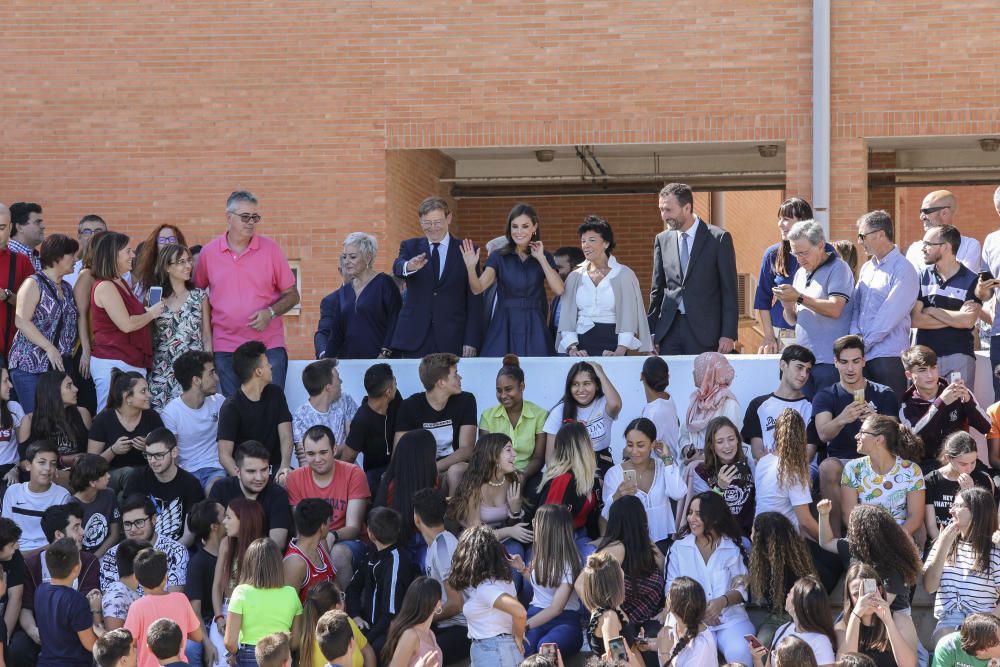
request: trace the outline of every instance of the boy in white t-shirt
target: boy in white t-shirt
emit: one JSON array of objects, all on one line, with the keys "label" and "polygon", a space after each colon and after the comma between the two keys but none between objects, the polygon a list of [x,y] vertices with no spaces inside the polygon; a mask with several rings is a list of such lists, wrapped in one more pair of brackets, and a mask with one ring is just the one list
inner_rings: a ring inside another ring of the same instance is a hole
[{"label": "boy in white t-shirt", "polygon": [[178,466],[193,474],[203,486],[207,494],[215,481],[227,475],[219,460],[218,447],[218,425],[220,409],[225,399],[221,394],[217,394],[218,380],[213,355],[207,352],[191,350],[180,355],[173,365],[175,377],[183,393],[169,402],[163,409],[161,415],[165,427],[176,435],[179,457]]},{"label": "boy in white t-shirt", "polygon": [[29,481],[12,485],[6,492],[3,499],[2,516],[12,519],[23,531],[19,542],[22,555],[26,558],[42,550],[48,543],[41,526],[41,519],[45,510],[52,506],[70,502],[70,494],[63,488],[52,483],[58,468],[57,464],[59,456],[54,445],[47,441],[36,441],[28,446],[25,455],[25,460],[28,464]]}]

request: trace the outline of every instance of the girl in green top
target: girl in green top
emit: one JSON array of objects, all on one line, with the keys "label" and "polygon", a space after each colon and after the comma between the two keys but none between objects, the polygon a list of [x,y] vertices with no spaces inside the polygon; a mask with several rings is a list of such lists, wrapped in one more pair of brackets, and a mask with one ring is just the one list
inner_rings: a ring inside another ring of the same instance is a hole
[{"label": "girl in green top", "polygon": [[524,400],[525,376],[516,354],[508,354],[503,357],[502,366],[496,378],[496,393],[498,404],[484,411],[479,422],[479,435],[483,436],[492,433],[501,433],[510,437],[516,454],[515,468],[523,472],[522,479],[528,479],[539,471],[544,464],[545,443],[544,423],[548,412],[532,402]]},{"label": "girl in green top", "polygon": [[[281,553],[276,544],[268,538],[260,538],[251,543],[246,552],[240,571],[240,582],[233,591],[229,604],[225,630],[224,643],[228,652],[236,655],[235,667],[257,667],[254,648],[257,642],[267,635],[278,632],[290,633],[292,638],[297,638],[302,611],[302,606],[296,589],[284,584],[284,578]],[[298,650],[297,643],[293,640],[292,650]]]}]

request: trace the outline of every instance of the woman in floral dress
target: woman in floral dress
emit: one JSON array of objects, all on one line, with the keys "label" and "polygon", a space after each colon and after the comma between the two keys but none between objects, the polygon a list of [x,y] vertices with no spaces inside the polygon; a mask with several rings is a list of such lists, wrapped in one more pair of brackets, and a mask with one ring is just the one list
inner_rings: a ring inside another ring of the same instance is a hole
[{"label": "woman in floral dress", "polygon": [[191,253],[185,246],[170,244],[160,248],[155,271],[155,284],[163,288],[162,299],[166,304],[167,310],[153,322],[153,366],[149,376],[149,389],[152,407],[159,411],[173,398],[181,394],[181,388],[174,378],[173,363],[183,353],[190,350],[202,350],[211,352],[211,336],[209,302],[206,291],[195,287],[191,279],[193,266]]}]

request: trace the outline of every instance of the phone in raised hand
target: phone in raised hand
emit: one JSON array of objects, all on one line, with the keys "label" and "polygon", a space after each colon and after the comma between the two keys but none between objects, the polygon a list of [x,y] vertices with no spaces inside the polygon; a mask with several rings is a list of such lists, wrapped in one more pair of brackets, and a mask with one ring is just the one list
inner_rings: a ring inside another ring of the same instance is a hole
[{"label": "phone in raised hand", "polygon": [[609,647],[613,659],[617,661],[628,662],[629,658],[625,646],[625,641],[622,636],[618,636],[609,640]]},{"label": "phone in raised hand", "polygon": [[148,300],[149,306],[153,306],[157,304],[161,301],[162,297],[163,288],[159,286],[154,286],[149,288],[148,295]]},{"label": "phone in raised hand", "polygon": [[869,578],[863,578],[861,581],[861,595],[863,596],[868,594],[877,592],[877,583],[875,579]]},{"label": "phone in raised hand", "polygon": [[751,634],[745,634],[744,639],[755,649],[766,648],[759,640],[755,635]]},{"label": "phone in raised hand", "polygon": [[539,648],[539,654],[554,661],[557,657],[557,643],[543,643]]},{"label": "phone in raised hand", "polygon": [[637,484],[637,474],[635,470],[625,469],[623,471],[624,479],[631,481],[633,485]]}]

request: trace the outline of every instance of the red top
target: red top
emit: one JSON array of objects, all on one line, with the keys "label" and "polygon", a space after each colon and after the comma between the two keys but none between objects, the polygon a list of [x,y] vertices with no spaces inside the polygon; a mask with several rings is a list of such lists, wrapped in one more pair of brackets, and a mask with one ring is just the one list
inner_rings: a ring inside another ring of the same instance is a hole
[{"label": "red top", "polygon": [[310,589],[319,582],[328,580],[335,581],[336,577],[336,571],[325,550],[321,548],[317,549],[323,563],[322,568],[317,568],[312,561],[298,546],[294,539],[288,545],[284,558],[296,556],[301,558],[305,561],[307,568],[306,575],[299,591],[300,601],[304,603]]},{"label": "red top", "polygon": [[[24,281],[35,272],[30,260],[27,256],[10,251],[7,246],[3,244],[0,248],[0,287],[8,289],[16,293]],[[15,334],[17,330],[13,323],[14,306],[9,304],[0,303],[0,352],[6,354],[9,350]],[[14,283],[7,285],[10,275],[10,261],[15,261]],[[11,318],[8,337],[7,328],[8,317]]]},{"label": "red top", "polygon": [[[152,340],[150,326],[147,325],[130,333],[125,333],[118,328],[108,315],[106,310],[96,305],[94,298],[94,293],[99,285],[106,281],[96,281],[91,292],[91,320],[94,337],[92,356],[101,359],[120,360],[132,366],[148,369],[152,364]],[[114,281],[110,281],[118,291],[129,315],[143,315],[147,310],[134,294]]]}]

